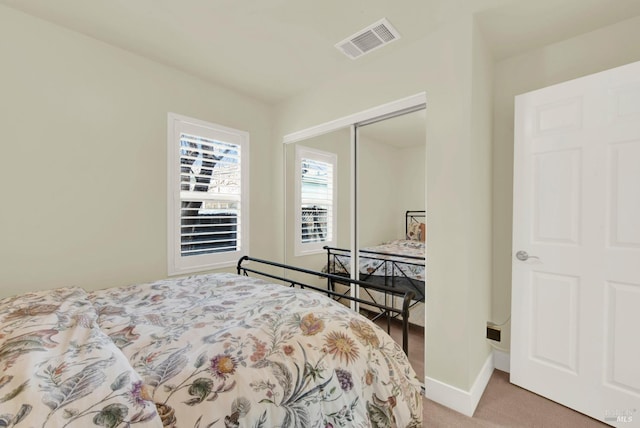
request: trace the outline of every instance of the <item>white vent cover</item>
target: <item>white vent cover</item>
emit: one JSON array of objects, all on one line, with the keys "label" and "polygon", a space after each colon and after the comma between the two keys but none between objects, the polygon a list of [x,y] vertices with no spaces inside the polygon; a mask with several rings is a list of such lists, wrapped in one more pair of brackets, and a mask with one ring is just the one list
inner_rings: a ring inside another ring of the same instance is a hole
[{"label": "white vent cover", "polygon": [[336,44],[335,47],[351,59],[355,59],[363,55],[394,41],[400,38],[400,34],[389,22],[385,17],[377,22]]}]

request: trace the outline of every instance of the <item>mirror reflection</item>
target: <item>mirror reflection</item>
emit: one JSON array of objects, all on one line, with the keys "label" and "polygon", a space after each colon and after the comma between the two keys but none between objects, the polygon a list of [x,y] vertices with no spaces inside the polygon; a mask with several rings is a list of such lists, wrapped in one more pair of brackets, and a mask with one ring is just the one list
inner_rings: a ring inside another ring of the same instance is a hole
[{"label": "mirror reflection", "polygon": [[350,223],[351,195],[350,183],[352,166],[351,153],[351,136],[350,129],[346,128],[299,142],[285,145],[285,193],[286,197],[285,252],[286,264],[317,271],[324,270],[327,260],[326,252],[324,246],[340,246],[346,248],[350,246],[351,227]]},{"label": "mirror reflection", "polygon": [[[414,292],[416,297],[410,310],[409,351],[419,376],[423,376],[423,366],[414,362],[424,362],[424,329],[425,319],[424,302],[425,290],[426,224],[425,201],[426,122],[425,109],[416,112],[394,117],[356,128],[357,186],[357,224],[358,271],[360,280]],[[364,299],[401,308],[400,298],[365,290]],[[387,318],[375,313],[375,308],[362,304],[360,310],[371,311],[369,318],[378,318],[377,323],[384,327],[391,327],[394,338],[400,343],[401,339],[396,323],[389,323]]]},{"label": "mirror reflection", "polygon": [[[357,128],[358,202],[357,222],[358,228],[358,248],[360,252],[360,279],[409,289],[415,293],[419,301],[424,299],[424,267],[426,228],[425,201],[425,158],[426,154],[425,111],[420,111],[395,117]],[[412,311],[415,319],[417,311]],[[422,324],[416,318],[415,323]]]},{"label": "mirror reflection", "polygon": [[[410,313],[409,353],[419,377],[424,377],[424,321],[426,217],[425,210],[426,115],[423,109],[381,120],[367,125],[355,125],[355,142],[351,142],[351,130],[347,128],[285,146],[286,188],[286,263],[312,270],[318,270],[353,277],[375,284],[411,291],[415,294]],[[402,344],[402,334],[396,322],[375,306],[362,303],[358,309],[383,328],[389,329],[397,342]],[[358,296],[368,302],[401,308],[401,299],[392,295],[361,288]],[[354,167],[356,204],[352,203],[353,196],[351,177]],[[333,284],[339,292],[351,292],[347,285]],[[352,228],[356,231],[355,246],[351,242]],[[351,143],[355,146],[355,158],[351,158]],[[350,215],[355,207],[355,216]],[[357,263],[358,269],[351,267]]]}]

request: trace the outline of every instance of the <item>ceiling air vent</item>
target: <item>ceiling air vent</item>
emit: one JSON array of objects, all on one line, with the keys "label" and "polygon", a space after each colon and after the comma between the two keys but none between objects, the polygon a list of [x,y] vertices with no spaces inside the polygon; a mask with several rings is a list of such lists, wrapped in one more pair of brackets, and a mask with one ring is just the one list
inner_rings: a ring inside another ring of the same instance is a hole
[{"label": "ceiling air vent", "polygon": [[385,17],[377,22],[336,44],[335,47],[351,59],[355,59],[363,55],[394,41],[400,38],[400,34],[389,22]]}]

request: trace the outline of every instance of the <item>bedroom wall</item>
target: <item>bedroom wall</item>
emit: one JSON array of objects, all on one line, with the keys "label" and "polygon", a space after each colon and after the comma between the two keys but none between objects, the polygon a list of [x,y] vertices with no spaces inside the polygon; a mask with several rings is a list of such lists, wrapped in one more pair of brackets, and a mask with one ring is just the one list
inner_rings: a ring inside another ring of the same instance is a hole
[{"label": "bedroom wall", "polygon": [[[491,177],[492,163],[491,157],[492,149],[492,109],[493,59],[490,51],[478,26],[474,26],[472,59],[473,63],[471,108],[471,137],[469,170],[471,185],[469,198],[471,207],[469,220],[468,250],[466,254],[470,264],[469,275],[468,314],[467,318],[471,349],[486,349],[488,345],[486,338],[486,323],[491,317],[492,251],[493,234],[492,229],[492,197],[493,193]],[[471,374],[481,371],[483,361],[473,360],[469,368]]]},{"label": "bedroom wall", "polygon": [[[494,228],[492,314],[493,321],[500,323],[508,319],[511,312],[511,263],[513,168],[513,143],[514,97],[519,94],[640,60],[640,16],[589,33],[503,60],[495,64],[494,72],[493,111],[494,140],[493,163],[493,222]],[[508,324],[503,331],[503,341],[499,346],[508,351],[510,344],[510,328]]]},{"label": "bedroom wall", "polygon": [[357,157],[358,183],[357,187],[359,203],[358,210],[358,225],[359,233],[358,242],[361,247],[377,245],[383,242],[393,239],[397,232],[400,191],[399,180],[401,172],[397,148],[385,143],[363,136],[359,136],[358,141]]},{"label": "bedroom wall", "polygon": [[410,147],[400,147],[393,145],[394,141],[386,141],[371,137],[375,132],[360,132],[358,139],[360,146],[358,150],[360,182],[358,193],[360,199],[359,224],[361,246],[369,246],[396,239],[402,239],[405,235],[405,212],[409,209],[423,209],[425,198],[425,145]]},{"label": "bedroom wall", "polygon": [[404,215],[406,210],[420,210],[425,208],[426,181],[425,174],[426,144],[424,145],[404,148],[399,152],[400,162],[400,182],[399,201],[395,216],[397,224],[397,239],[402,238],[405,233],[405,226]]},{"label": "bedroom wall", "polygon": [[[484,235],[476,235],[474,246],[467,245],[470,229],[475,226],[472,217],[490,215],[490,207],[475,203],[475,198],[492,199],[486,187],[472,184],[477,174],[470,172],[472,156],[471,121],[472,76],[473,70],[472,47],[474,23],[470,15],[451,22],[444,23],[426,38],[406,46],[398,45],[395,53],[387,60],[379,60],[373,52],[367,59],[367,66],[333,80],[322,86],[286,101],[278,106],[275,145],[279,146],[284,135],[423,91],[427,94],[426,195],[426,209],[429,214],[427,314],[427,338],[426,377],[468,392],[478,373],[478,368],[487,360],[490,350],[487,344],[471,338],[478,330],[483,330],[486,320],[471,320],[468,308],[476,303],[471,298],[482,297],[483,311],[489,312],[489,285],[485,276],[472,279],[476,261],[470,261],[471,251],[482,245],[490,253],[490,243]],[[469,291],[472,286],[478,290],[472,297]],[[472,160],[479,163],[488,162],[485,158]],[[472,201],[471,192],[479,192]],[[472,323],[479,323],[470,329]]]},{"label": "bedroom wall", "polygon": [[0,297],[30,290],[75,285],[93,289],[167,277],[166,222],[167,112],[174,112],[251,132],[251,252],[255,257],[282,254],[282,232],[277,229],[281,219],[272,214],[270,208],[282,194],[270,190],[282,182],[272,173],[270,160],[282,154],[272,150],[272,108],[249,97],[206,82],[87,37],[0,5],[0,130],[0,183],[3,205],[0,216]]}]

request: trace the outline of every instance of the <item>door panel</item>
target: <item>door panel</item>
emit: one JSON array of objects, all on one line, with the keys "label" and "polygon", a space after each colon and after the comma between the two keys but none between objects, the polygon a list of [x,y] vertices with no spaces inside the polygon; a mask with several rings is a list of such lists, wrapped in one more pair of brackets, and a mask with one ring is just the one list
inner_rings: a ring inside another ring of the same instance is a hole
[{"label": "door panel", "polygon": [[[516,98],[514,161],[514,199],[511,379],[514,383],[614,426],[640,426],[640,249],[640,62],[522,95]],[[526,251],[530,258],[515,257],[517,251]]]},{"label": "door panel", "polygon": [[607,286],[608,298],[607,335],[609,339],[606,362],[606,380],[609,386],[626,390],[631,394],[640,394],[640,371],[638,367],[639,363],[634,352],[634,341],[629,339],[638,336],[638,325],[633,323],[637,320],[636,312],[640,304],[640,284],[631,284],[608,282]]},{"label": "door panel", "polygon": [[[553,366],[558,369],[567,371],[572,374],[577,374],[577,343],[578,313],[577,309],[579,286],[579,278],[571,276],[535,272],[531,283],[532,293],[532,333],[531,358],[536,359],[541,363]],[[558,315],[554,317],[548,317],[550,313]]]},{"label": "door panel", "polygon": [[534,133],[535,137],[551,136],[561,134],[568,131],[575,131],[582,128],[582,98],[577,96],[551,103],[541,105],[536,108],[535,130]]},{"label": "door panel", "polygon": [[636,164],[640,156],[640,140],[609,145],[609,156],[611,160],[609,168],[611,186],[609,190],[611,207],[611,217],[609,236],[610,247],[631,247],[640,248],[640,202],[640,193],[638,189],[640,185],[640,165]]},{"label": "door panel", "polygon": [[570,149],[533,154],[534,169],[533,174],[533,190],[534,228],[533,241],[540,243],[560,243],[577,245],[579,241],[580,210],[581,158],[581,153],[579,149]]}]

